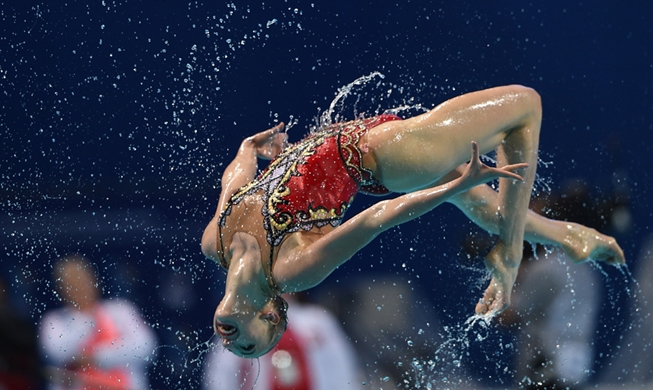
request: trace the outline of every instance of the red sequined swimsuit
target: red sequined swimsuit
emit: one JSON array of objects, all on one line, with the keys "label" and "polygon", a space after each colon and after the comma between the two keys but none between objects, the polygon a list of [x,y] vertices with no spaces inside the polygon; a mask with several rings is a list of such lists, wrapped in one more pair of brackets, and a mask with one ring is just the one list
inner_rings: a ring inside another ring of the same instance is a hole
[{"label": "red sequined swimsuit", "polygon": [[[338,226],[357,192],[376,195],[382,195],[390,192],[372,176],[372,172],[362,166],[362,152],[357,146],[361,138],[372,128],[387,121],[400,120],[396,115],[384,114],[376,117],[332,125],[324,130],[308,136],[300,142],[290,146],[277,156],[257,178],[243,187],[231,197],[219,220],[219,246],[223,248],[223,233],[233,207],[245,201],[248,196],[260,195],[263,206],[261,210],[267,242],[271,247],[265,273],[270,276],[274,257],[274,248],[280,245],[286,236],[301,229],[307,230],[327,225]],[[227,269],[228,265],[221,254],[221,264]]]}]

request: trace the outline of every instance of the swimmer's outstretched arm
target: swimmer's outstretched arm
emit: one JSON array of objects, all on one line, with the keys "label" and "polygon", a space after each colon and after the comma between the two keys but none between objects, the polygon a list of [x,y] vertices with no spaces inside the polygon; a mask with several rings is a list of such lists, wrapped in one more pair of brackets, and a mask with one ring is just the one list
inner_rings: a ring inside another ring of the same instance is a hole
[{"label": "swimmer's outstretched arm", "polygon": [[377,235],[393,227],[414,219],[430,211],[454,195],[468,190],[473,187],[500,177],[522,180],[521,176],[512,171],[528,166],[525,164],[514,164],[499,168],[493,168],[485,165],[480,161],[477,143],[472,143],[472,158],[461,176],[445,184],[403,195],[397,198],[379,202],[355,216],[343,224],[302,249],[295,250],[283,258],[279,257],[274,265],[273,276],[283,291],[288,292],[302,291],[320,283],[339,266],[345,262],[374,239]]},{"label": "swimmer's outstretched arm", "polygon": [[276,126],[247,138],[242,141],[236,156],[233,161],[229,164],[223,173],[221,181],[221,192],[217,208],[216,213],[205,229],[202,239],[202,251],[207,257],[217,260],[217,221],[226,203],[232,195],[242,187],[250,182],[255,178],[258,169],[257,158],[269,160],[273,158],[281,152],[284,143],[288,135],[282,132],[285,123],[281,123]]}]

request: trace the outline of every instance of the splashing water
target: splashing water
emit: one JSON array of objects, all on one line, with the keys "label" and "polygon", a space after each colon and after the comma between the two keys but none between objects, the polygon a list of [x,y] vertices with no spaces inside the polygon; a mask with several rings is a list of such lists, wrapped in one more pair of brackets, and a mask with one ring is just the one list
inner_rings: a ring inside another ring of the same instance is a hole
[{"label": "splashing water", "polygon": [[481,343],[488,338],[492,318],[493,314],[473,315],[468,318],[463,323],[451,326],[442,327],[444,340],[436,349],[429,358],[422,360],[413,357],[410,366],[411,372],[407,372],[413,379],[407,387],[421,389],[454,389],[460,387],[466,388],[473,383],[464,367],[470,355],[470,346],[474,343]]},{"label": "splashing water", "polygon": [[[393,107],[377,108],[377,112],[371,112],[361,111],[358,107],[358,103],[363,97],[362,89],[368,86],[372,86],[371,96],[364,96],[368,99],[372,101],[382,100],[384,93],[388,98],[393,91],[392,86],[384,85],[385,75],[378,71],[362,76],[347,84],[339,88],[335,96],[330,103],[328,108],[315,118],[315,124],[309,129],[312,133],[333,124],[357,118],[370,116],[374,114],[378,114],[379,109],[385,113],[389,113],[398,115],[404,112],[410,111],[425,112],[429,111],[421,103],[407,104],[401,104]],[[347,99],[352,96],[356,99],[351,108],[347,106]],[[349,108],[352,112],[352,114],[345,113]]]},{"label": "splashing water", "polygon": [[343,109],[345,99],[353,93],[356,87],[363,86],[370,82],[376,78],[384,79],[386,77],[379,72],[374,72],[366,76],[363,76],[340,88],[331,102],[328,109],[320,115],[317,125],[318,128],[328,127],[329,125],[343,121],[340,113]]}]

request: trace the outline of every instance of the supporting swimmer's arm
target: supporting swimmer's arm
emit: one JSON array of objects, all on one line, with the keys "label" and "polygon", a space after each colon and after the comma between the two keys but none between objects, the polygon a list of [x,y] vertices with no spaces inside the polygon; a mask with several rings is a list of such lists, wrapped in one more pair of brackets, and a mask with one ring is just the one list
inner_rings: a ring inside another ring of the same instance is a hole
[{"label": "supporting swimmer's arm", "polygon": [[435,187],[407,194],[391,200],[386,200],[375,204],[303,249],[297,250],[282,258],[278,258],[273,269],[274,278],[282,289],[288,292],[305,290],[320,283],[339,266],[345,262],[374,239],[377,235],[393,227],[414,219],[430,211],[456,194],[466,191],[479,184],[501,177],[511,178],[521,180],[520,176],[511,171],[525,167],[525,164],[510,165],[500,169],[488,167],[480,162],[477,145],[473,143],[471,160],[462,176],[448,183]]},{"label": "supporting swimmer's arm", "polygon": [[217,260],[217,219],[231,196],[243,186],[252,181],[256,176],[258,167],[257,158],[266,159],[271,159],[281,152],[284,143],[286,139],[286,134],[281,132],[285,124],[281,123],[279,125],[250,137],[242,141],[237,154],[233,161],[229,164],[223,173],[221,181],[221,192],[216,212],[214,216],[205,229],[202,239],[202,251],[207,257]]}]

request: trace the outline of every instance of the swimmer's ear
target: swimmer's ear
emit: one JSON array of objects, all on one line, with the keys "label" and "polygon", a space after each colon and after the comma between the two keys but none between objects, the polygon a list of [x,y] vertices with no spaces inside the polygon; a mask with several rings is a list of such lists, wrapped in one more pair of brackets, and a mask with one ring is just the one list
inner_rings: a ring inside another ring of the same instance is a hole
[{"label": "swimmer's ear", "polygon": [[268,321],[273,324],[276,325],[280,322],[280,316],[276,313],[271,311],[264,314],[262,316],[263,319]]}]

